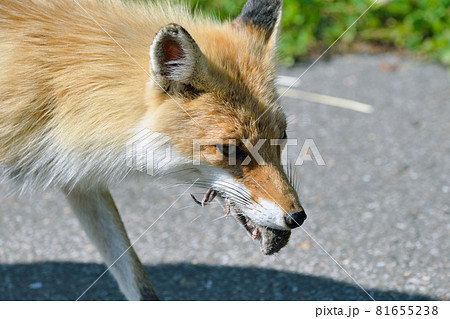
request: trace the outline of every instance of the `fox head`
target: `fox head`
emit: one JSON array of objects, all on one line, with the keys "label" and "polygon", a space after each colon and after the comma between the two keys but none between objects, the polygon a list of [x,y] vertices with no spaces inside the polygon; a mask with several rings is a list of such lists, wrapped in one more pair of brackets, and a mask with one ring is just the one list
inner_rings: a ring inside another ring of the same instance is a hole
[{"label": "fox head", "polygon": [[172,23],[162,27],[156,35],[150,49],[150,69],[152,78],[149,82],[146,98],[150,110],[145,125],[155,131],[163,133],[170,138],[169,144],[176,154],[165,173],[180,172],[177,177],[189,182],[197,181],[197,185],[207,188],[209,193],[203,203],[209,200],[211,194],[219,196],[255,239],[260,239],[264,254],[273,254],[287,244],[291,229],[301,226],[306,217],[297,194],[283,168],[280,157],[286,140],[286,118],[279,104],[275,81],[275,60],[282,5],[282,0],[249,0],[238,17],[233,21],[221,25],[211,24],[182,26]]}]

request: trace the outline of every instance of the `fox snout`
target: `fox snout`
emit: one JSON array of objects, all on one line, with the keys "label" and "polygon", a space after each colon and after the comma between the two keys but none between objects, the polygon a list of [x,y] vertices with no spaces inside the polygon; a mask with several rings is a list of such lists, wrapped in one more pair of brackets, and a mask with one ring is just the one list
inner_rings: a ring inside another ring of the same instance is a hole
[{"label": "fox snout", "polygon": [[[282,166],[278,164],[259,165],[252,161],[246,166],[229,166],[216,171],[215,178],[208,187],[220,196],[226,203],[226,212],[231,212],[247,231],[253,240],[259,240],[262,252],[267,255],[274,254],[287,244],[291,234],[291,230],[301,226],[307,218],[306,214],[298,198],[297,192],[292,185],[292,175],[286,176]],[[209,201],[209,191],[205,196],[206,202]]]},{"label": "fox snout", "polygon": [[273,188],[266,184],[267,185],[256,188],[249,186],[249,189],[252,195],[255,199],[255,204],[247,207],[242,211],[252,220],[264,227],[268,227],[281,230],[292,230],[302,225],[307,217],[306,213],[297,198],[297,194],[293,189],[291,193],[286,192],[281,189]]}]

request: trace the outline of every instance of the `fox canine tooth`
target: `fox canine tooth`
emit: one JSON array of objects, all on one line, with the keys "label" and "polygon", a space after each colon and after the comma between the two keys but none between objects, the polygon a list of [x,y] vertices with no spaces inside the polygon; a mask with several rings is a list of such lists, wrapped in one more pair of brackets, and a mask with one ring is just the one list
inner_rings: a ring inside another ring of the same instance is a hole
[{"label": "fox canine tooth", "polygon": [[255,240],[260,238],[261,234],[258,228],[256,227],[255,227],[252,233],[252,239]]}]

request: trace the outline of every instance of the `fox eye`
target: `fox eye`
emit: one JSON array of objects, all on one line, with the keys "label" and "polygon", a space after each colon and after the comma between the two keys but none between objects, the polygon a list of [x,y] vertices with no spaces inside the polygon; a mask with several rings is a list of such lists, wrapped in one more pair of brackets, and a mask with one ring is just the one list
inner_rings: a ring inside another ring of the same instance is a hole
[{"label": "fox eye", "polygon": [[241,161],[244,161],[246,159],[247,155],[245,151],[238,147],[236,147],[236,158]]},{"label": "fox eye", "polygon": [[229,158],[233,157],[240,161],[244,161],[246,159],[247,155],[245,151],[239,147],[234,145],[221,145],[219,143],[216,147],[224,156]]},{"label": "fox eye", "polygon": [[284,148],[287,142],[287,135],[286,131],[284,131],[280,139],[279,140],[281,148],[282,149]]}]

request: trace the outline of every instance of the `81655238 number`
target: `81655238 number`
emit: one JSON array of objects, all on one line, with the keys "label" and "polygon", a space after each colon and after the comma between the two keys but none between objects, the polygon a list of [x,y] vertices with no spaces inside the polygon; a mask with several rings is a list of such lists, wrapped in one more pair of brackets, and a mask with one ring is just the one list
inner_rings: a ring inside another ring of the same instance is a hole
[{"label": "81655238 number", "polygon": [[424,315],[422,316],[434,315],[432,316],[438,315],[438,306],[420,306],[418,305],[414,306],[376,306],[376,315],[382,315],[405,316],[410,316],[414,315],[417,316]]}]

